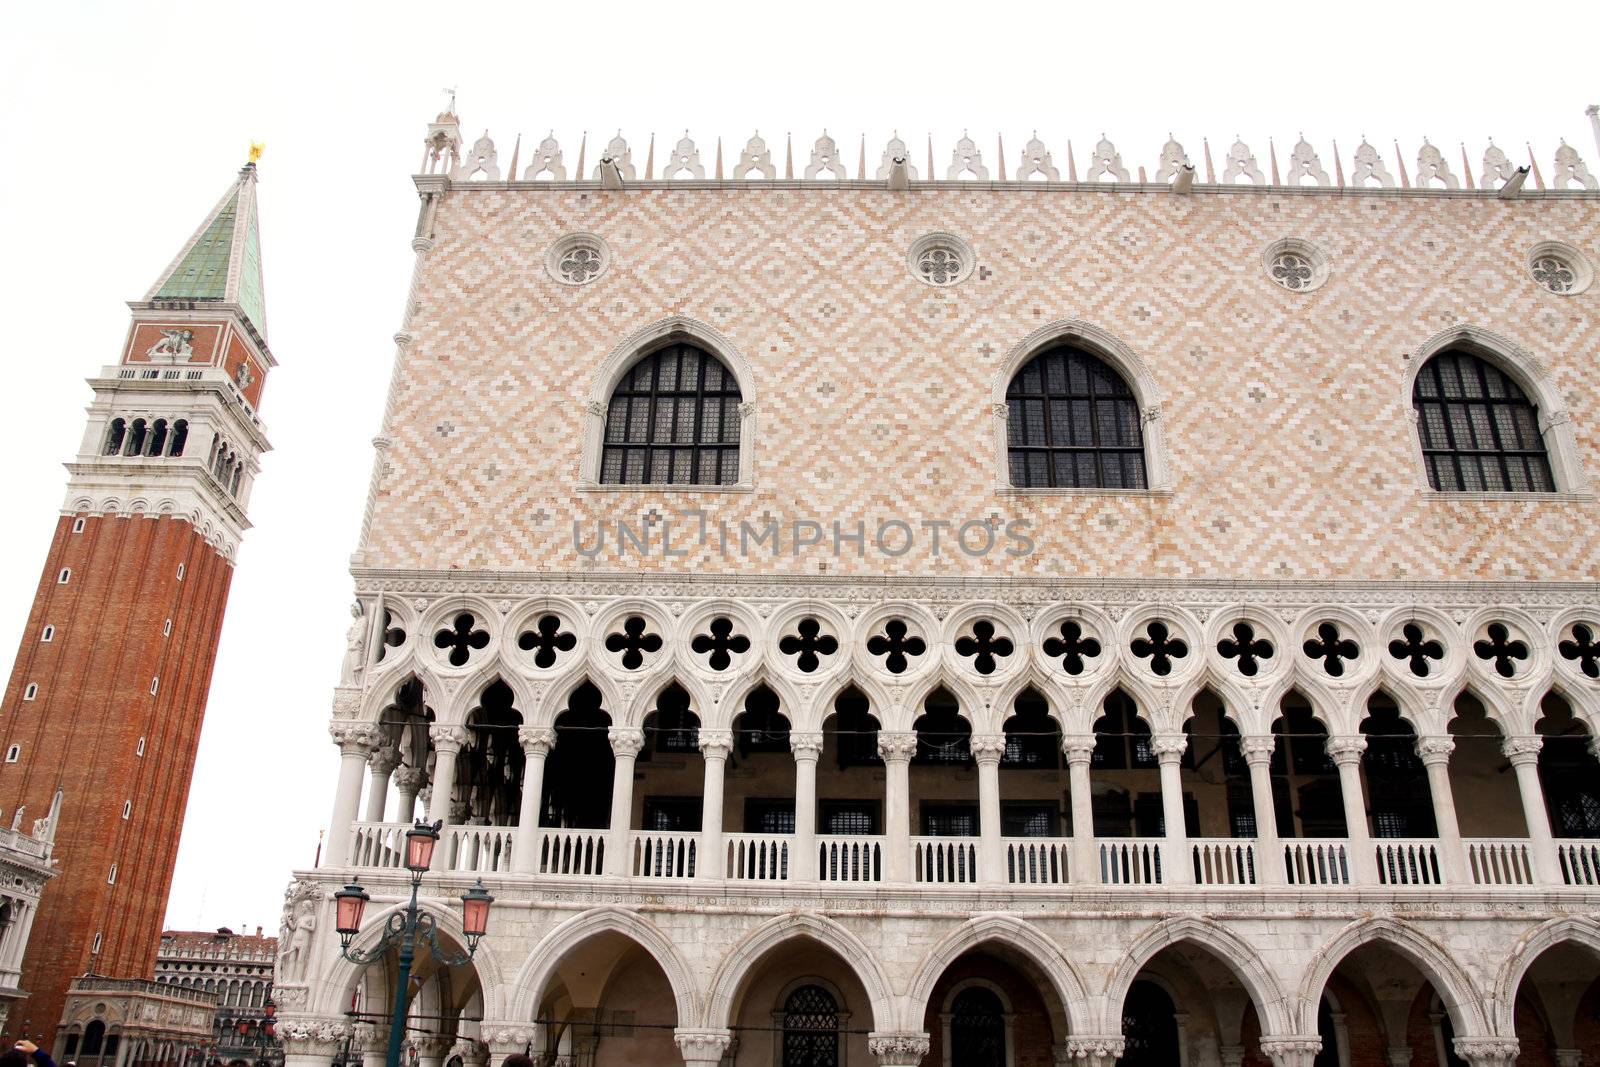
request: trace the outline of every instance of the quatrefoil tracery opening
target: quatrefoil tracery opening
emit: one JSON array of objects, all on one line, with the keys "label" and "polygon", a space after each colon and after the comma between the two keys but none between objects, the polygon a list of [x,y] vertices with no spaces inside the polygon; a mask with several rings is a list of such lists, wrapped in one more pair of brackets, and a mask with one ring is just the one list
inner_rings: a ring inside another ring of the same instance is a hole
[{"label": "quatrefoil tracery opening", "polygon": [[1167,625],[1159,620],[1148,623],[1146,637],[1135,637],[1129,646],[1136,657],[1150,660],[1150,670],[1158,676],[1165,676],[1171,673],[1175,660],[1185,658],[1188,654],[1188,646],[1182,639],[1172,635]]},{"label": "quatrefoil tracery opening", "polygon": [[647,621],[640,615],[631,615],[625,620],[621,631],[609,634],[605,640],[605,647],[609,652],[621,654],[621,664],[625,669],[636,670],[643,664],[645,654],[652,654],[664,647],[661,635],[647,632]]},{"label": "quatrefoil tracery opening", "polygon": [[922,656],[927,650],[926,642],[922,638],[910,633],[907,624],[899,619],[892,619],[885,625],[883,633],[874,635],[868,640],[867,647],[869,654],[884,657],[884,668],[891,674],[902,674],[909,668],[909,659]]},{"label": "quatrefoil tracery opening", "polygon": [[1389,653],[1394,659],[1406,662],[1412,674],[1418,677],[1427,677],[1431,672],[1430,660],[1443,660],[1445,653],[1444,647],[1440,641],[1426,637],[1422,627],[1415,623],[1407,623],[1402,629],[1400,637],[1389,642]]},{"label": "quatrefoil tracery opening", "polygon": [[1317,629],[1317,637],[1304,641],[1303,650],[1306,656],[1321,660],[1324,669],[1331,677],[1342,677],[1346,669],[1345,662],[1355,660],[1361,652],[1356,641],[1341,636],[1340,628],[1334,622],[1322,622]]},{"label": "quatrefoil tracery opening", "polygon": [[805,673],[812,673],[819,669],[821,656],[831,656],[838,652],[839,645],[836,637],[821,632],[821,624],[816,618],[806,617],[797,624],[796,633],[783,636],[779,642],[779,651],[785,655],[796,657],[796,668]]},{"label": "quatrefoil tracery opening", "polygon": [[577,642],[576,634],[562,628],[562,620],[554,614],[544,614],[533,628],[519,634],[518,647],[524,651],[536,651],[534,662],[537,667],[547,669],[555,665],[560,654],[574,649]]},{"label": "quatrefoil tracery opening", "polygon": [[1100,656],[1102,649],[1100,642],[1092,636],[1088,636],[1079,622],[1069,619],[1062,622],[1059,627],[1060,637],[1050,636],[1043,641],[1042,648],[1047,657],[1061,659],[1064,671],[1071,675],[1081,674],[1086,668],[1085,660]]},{"label": "quatrefoil tracery opening", "polygon": [[459,667],[467,665],[473,651],[481,650],[489,645],[490,637],[487,631],[477,628],[475,616],[468,611],[455,616],[450,626],[439,629],[434,636],[434,646],[441,650],[448,650],[447,661],[451,666]]},{"label": "quatrefoil tracery opening", "polygon": [[747,636],[733,632],[733,621],[725,616],[717,616],[710,622],[709,633],[698,634],[691,640],[691,649],[698,654],[708,655],[708,665],[715,671],[727,670],[732,661],[732,656],[743,654],[751,648],[751,642]]},{"label": "quatrefoil tracery opening", "polygon": [[1526,661],[1530,655],[1530,649],[1526,642],[1512,637],[1509,629],[1505,624],[1496,622],[1489,625],[1486,631],[1486,638],[1477,640],[1473,646],[1474,653],[1479,659],[1492,663],[1497,673],[1506,678],[1514,677],[1517,672],[1517,661]]},{"label": "quatrefoil tracery opening", "polygon": [[382,662],[390,648],[397,648],[403,644],[408,636],[406,631],[400,626],[395,624],[392,612],[387,607],[384,611],[381,629],[382,635],[378,648],[376,658],[377,662]]},{"label": "quatrefoil tracery opening", "polygon": [[955,643],[955,649],[959,655],[973,660],[973,667],[979,674],[988,675],[994,673],[998,666],[997,658],[1003,659],[1012,655],[1015,650],[1014,642],[1003,636],[997,635],[995,626],[987,620],[980,620],[973,624],[971,636],[961,636]]},{"label": "quatrefoil tracery opening", "polygon": [[1259,672],[1261,662],[1272,658],[1275,650],[1271,642],[1256,636],[1254,627],[1249,622],[1241,620],[1235,623],[1231,629],[1232,636],[1219,640],[1217,650],[1224,658],[1236,660],[1237,670],[1246,677],[1253,677]]},{"label": "quatrefoil tracery opening", "polygon": [[1589,678],[1600,678],[1600,642],[1595,641],[1595,629],[1588,624],[1579,623],[1572,625],[1571,632],[1572,636],[1559,642],[1557,651],[1565,659],[1577,663],[1579,670]]}]

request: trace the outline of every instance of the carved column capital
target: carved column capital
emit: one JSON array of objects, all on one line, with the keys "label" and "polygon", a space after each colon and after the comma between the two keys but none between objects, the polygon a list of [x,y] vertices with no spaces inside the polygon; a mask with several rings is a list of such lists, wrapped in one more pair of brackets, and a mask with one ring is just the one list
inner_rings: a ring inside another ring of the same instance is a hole
[{"label": "carved column capital", "polygon": [[276,1026],[276,1034],[286,1054],[291,1055],[331,1057],[336,1053],[350,1031],[347,1023],[341,1019],[312,1016],[279,1015]]},{"label": "carved column capital", "polygon": [[1091,762],[1097,743],[1097,738],[1092,735],[1065,735],[1062,741],[1062,746],[1069,765],[1081,763],[1087,764]]},{"label": "carved column capital", "polygon": [[378,731],[376,726],[370,722],[348,721],[333,721],[328,728],[332,739],[344,755],[360,755],[364,758],[378,743]]},{"label": "carved column capital", "polygon": [[1072,1062],[1087,1067],[1113,1067],[1125,1051],[1125,1039],[1119,1035],[1085,1035],[1070,1037],[1065,1044]]},{"label": "carved column capital", "polygon": [[468,742],[468,733],[465,726],[435,723],[429,726],[429,735],[435,751],[458,753]]},{"label": "carved column capital", "polygon": [[1341,766],[1358,764],[1367,748],[1367,737],[1358,734],[1330,736],[1325,743],[1325,751],[1335,764]]},{"label": "carved column capital", "polygon": [[425,769],[419,768],[404,767],[395,773],[392,780],[397,790],[414,794],[427,784],[428,776]]},{"label": "carved column capital", "polygon": [[824,747],[824,735],[822,731],[790,732],[790,746],[796,760],[814,760],[819,759]]},{"label": "carved column capital", "polygon": [[1502,743],[1502,754],[1514,765],[1537,765],[1543,739],[1541,735],[1515,735],[1506,737]]},{"label": "carved column capital", "polygon": [[507,1055],[525,1052],[532,1043],[533,1033],[531,1029],[523,1025],[515,1023],[492,1023],[485,1021],[480,1026],[480,1031],[493,1056],[497,1061]]},{"label": "carved column capital", "polygon": [[1455,1038],[1454,1051],[1472,1067],[1511,1067],[1516,1061],[1521,1044],[1514,1038]]},{"label": "carved column capital", "polygon": [[1448,736],[1426,735],[1417,737],[1415,744],[1417,754],[1425,765],[1447,765],[1455,746],[1454,738]]},{"label": "carved column capital", "polygon": [[1240,742],[1242,754],[1249,765],[1269,765],[1276,750],[1277,737],[1272,735],[1252,735],[1243,737]]},{"label": "carved column capital", "polygon": [[930,1046],[930,1036],[921,1032],[873,1032],[868,1035],[868,1050],[880,1067],[917,1067],[928,1053]]},{"label": "carved column capital", "polygon": [[732,733],[728,730],[713,730],[701,729],[698,733],[699,747],[703,758],[725,760],[731,752],[732,746]]},{"label": "carved column capital", "polygon": [[732,1042],[732,1032],[725,1029],[680,1028],[674,1030],[674,1038],[686,1065],[710,1067],[720,1062]]},{"label": "carved column capital", "polygon": [[1316,1056],[1321,1051],[1322,1043],[1320,1036],[1314,1035],[1263,1035],[1259,1043],[1262,1053],[1270,1059],[1275,1067],[1312,1067]]},{"label": "carved column capital", "polygon": [[915,732],[892,732],[879,730],[877,746],[879,756],[887,762],[907,762],[916,754],[917,740]]},{"label": "carved column capital", "polygon": [[1154,735],[1151,739],[1151,749],[1157,757],[1159,762],[1163,764],[1179,762],[1187,749],[1188,741],[1187,735],[1180,733],[1165,733]]},{"label": "carved column capital", "polygon": [[554,730],[548,727],[534,727],[524,726],[518,728],[518,739],[528,757],[547,755],[554,746],[556,739]]},{"label": "carved column capital", "polygon": [[975,734],[970,737],[969,748],[975,760],[979,763],[998,763],[1003,756],[1006,748],[1006,737],[1002,734]]},{"label": "carved column capital", "polygon": [[635,758],[644,746],[644,734],[640,728],[613,727],[608,730],[608,737],[614,756]]},{"label": "carved column capital", "polygon": [[375,748],[368,757],[368,764],[374,774],[379,776],[392,774],[401,762],[401,756],[397,748]]}]

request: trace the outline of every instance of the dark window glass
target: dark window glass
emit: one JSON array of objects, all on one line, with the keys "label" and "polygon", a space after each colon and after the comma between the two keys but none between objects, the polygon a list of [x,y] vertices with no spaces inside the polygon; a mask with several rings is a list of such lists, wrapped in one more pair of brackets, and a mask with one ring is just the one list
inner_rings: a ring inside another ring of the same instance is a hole
[{"label": "dark window glass", "polygon": [[951,1063],[967,1067],[1004,1067],[1007,1062],[1003,1005],[993,991],[980,987],[969,987],[957,995],[953,1002],[950,1020],[951,1046]]},{"label": "dark window glass", "polygon": [[1553,492],[1555,488],[1547,453],[1538,429],[1537,410],[1517,384],[1493,364],[1467,351],[1447,351],[1431,359],[1420,371],[1414,386],[1413,403],[1418,415],[1418,430],[1432,488],[1445,491]]},{"label": "dark window glass", "polygon": [[647,797],[644,802],[642,829],[647,831],[696,832],[701,830],[702,797]]},{"label": "dark window glass", "polygon": [[979,832],[979,820],[977,806],[970,804],[932,804],[924,803],[921,808],[922,836],[941,837],[977,837]]},{"label": "dark window glass", "polygon": [[820,803],[821,821],[821,833],[841,835],[875,835],[881,833],[877,802],[868,800],[825,800]]},{"label": "dark window glass", "polygon": [[746,833],[781,834],[793,834],[795,827],[795,803],[793,799],[748,798],[745,803],[744,825]]},{"label": "dark window glass", "polygon": [[1147,485],[1138,404],[1125,380],[1095,355],[1077,348],[1063,345],[1038,355],[1013,378],[1007,392],[1009,465],[1013,485],[1026,488],[1106,488],[1143,489]]},{"label": "dark window glass", "polygon": [[1055,803],[1019,801],[1002,803],[1002,835],[1008,837],[1059,837],[1060,809]]},{"label": "dark window glass", "polygon": [[625,375],[609,401],[599,480],[606,484],[731,484],[738,479],[739,409],[742,397],[736,381],[713,356],[693,345],[674,344],[642,359]]},{"label": "dark window glass", "polygon": [[839,1029],[838,1006],[832,995],[819,986],[807,985],[798,988],[786,999],[783,1010],[782,1037],[782,1067],[836,1067],[839,1063]]}]

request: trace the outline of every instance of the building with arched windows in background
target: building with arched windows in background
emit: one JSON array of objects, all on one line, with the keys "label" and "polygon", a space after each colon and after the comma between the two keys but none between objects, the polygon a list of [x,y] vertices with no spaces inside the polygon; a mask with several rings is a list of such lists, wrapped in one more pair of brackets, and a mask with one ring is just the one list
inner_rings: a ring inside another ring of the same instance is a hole
[{"label": "building with arched windows in background", "polygon": [[408,892],[402,837],[416,818],[442,827],[422,897],[446,952],[463,946],[458,898],[480,879],[496,899],[488,935],[465,967],[424,951],[407,992],[406,1056],[421,1067],[493,1067],[520,1051],[540,1065],[1334,1067],[1600,1063],[1600,541],[1600,386],[1591,370],[1600,347],[1600,190],[1577,151],[1563,143],[1553,164],[1421,147],[1415,158],[1299,141],[1289,152],[1167,142],[1153,170],[1128,165],[1113,142],[1027,143],[1019,157],[961,138],[941,168],[903,143],[789,145],[698,143],[513,147],[508,167],[488,134],[464,148],[453,109],[427,129],[414,264],[353,572],[357,600],[330,730],[341,754],[326,854],[289,884],[275,990],[289,1067],[385,1057],[395,958],[359,966],[340,955],[332,893],[358,881],[373,897],[354,949],[371,948]]},{"label": "building with arched windows in background", "polygon": [[155,977],[156,983],[205,993],[216,1006],[213,1028],[203,1062],[231,1067],[268,1067],[282,1062],[282,1051],[276,1039],[275,1007],[272,995],[272,981],[278,938],[264,935],[258,926],[253,934],[236,932],[225,926],[214,931],[163,931],[157,957]]}]

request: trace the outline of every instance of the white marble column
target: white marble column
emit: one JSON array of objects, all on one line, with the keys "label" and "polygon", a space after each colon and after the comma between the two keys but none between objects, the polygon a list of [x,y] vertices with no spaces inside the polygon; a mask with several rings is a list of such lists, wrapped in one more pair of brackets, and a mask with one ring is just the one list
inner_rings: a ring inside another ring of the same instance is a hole
[{"label": "white marble column", "polygon": [[1527,829],[1534,876],[1540,884],[1561,885],[1563,880],[1538,771],[1538,761],[1543,739],[1540,735],[1523,735],[1504,738],[1501,752],[1511,763],[1515,773]]},{"label": "white marble column", "polygon": [[1151,746],[1159,761],[1165,835],[1163,878],[1164,884],[1193,884],[1193,868],[1188,845],[1180,764],[1187,747],[1187,735],[1180,733],[1152,736]]},{"label": "white marble column", "polygon": [[341,866],[349,860],[353,824],[360,801],[360,794],[367,758],[378,738],[377,726],[366,722],[336,721],[330,724],[330,735],[340,749],[341,760],[334,805],[330,820],[325,866]]},{"label": "white marble column", "polygon": [[427,771],[423,768],[404,767],[394,772],[393,779],[397,793],[398,802],[394,817],[396,822],[412,825],[416,815],[416,803],[418,795],[427,786]]},{"label": "white marble column", "polygon": [[724,800],[726,763],[732,747],[732,731],[700,729],[699,744],[703,759],[702,825],[700,839],[700,858],[695,874],[702,879],[720,880],[726,878],[727,866],[724,844]]},{"label": "white marble column", "polygon": [[818,849],[816,829],[817,804],[816,791],[816,777],[818,762],[824,746],[824,734],[819,732],[790,732],[790,745],[794,756],[796,778],[793,845],[789,861],[789,878],[795,881],[814,881],[818,876]]},{"label": "white marble column", "polygon": [[625,728],[613,727],[607,732],[614,756],[614,771],[611,808],[607,841],[606,874],[618,877],[628,877],[632,868],[629,858],[635,762],[644,742],[643,731],[637,728]]},{"label": "white marble column", "polygon": [[486,1019],[480,1025],[480,1032],[483,1036],[489,1052],[488,1067],[502,1067],[505,1058],[514,1054],[526,1054],[534,1040],[536,1027],[525,1023],[507,1022],[492,1022]]},{"label": "white marble column", "polygon": [[917,744],[915,732],[888,732],[880,730],[878,736],[878,751],[885,763],[885,880],[892,882],[906,882],[911,881],[909,764],[916,751]]},{"label": "white marble column", "polygon": [[1418,736],[1415,743],[1417,752],[1426,767],[1435,817],[1442,877],[1448,884],[1471,884],[1471,879],[1465,859],[1448,770],[1449,760],[1455,746],[1453,738],[1449,736]]},{"label": "white marble column", "polygon": [[373,751],[367,761],[371,774],[364,821],[379,823],[384,821],[388,790],[392,774],[400,766],[400,754],[397,748],[380,748]]},{"label": "white marble column", "polygon": [[1068,762],[1071,833],[1071,858],[1072,868],[1069,872],[1070,881],[1079,884],[1093,884],[1099,881],[1099,869],[1094,829],[1091,766],[1096,740],[1093,735],[1063,737],[1063,748]]},{"label": "white marble column", "polygon": [[417,1051],[417,1067],[443,1067],[444,1059],[450,1043],[444,1035],[428,1033],[413,1036],[412,1043]]},{"label": "white marble column", "polygon": [[514,857],[513,870],[519,873],[533,873],[537,871],[540,845],[539,821],[543,779],[547,756],[555,742],[555,732],[547,727],[525,727],[519,727],[518,736],[525,755],[525,763]]},{"label": "white marble column", "polygon": [[980,882],[988,884],[1005,884],[1008,880],[1005,864],[999,766],[1007,744],[1003,734],[973,734],[969,741],[970,750],[977,764],[979,791],[979,826],[980,832],[978,874]]},{"label": "white marble column", "polygon": [[1277,742],[1273,735],[1243,737],[1241,741],[1241,750],[1248,765],[1256,827],[1256,876],[1259,883],[1265,885],[1283,884],[1286,880],[1283,850],[1278,831],[1270,768]]},{"label": "white marble column", "polygon": [[1346,824],[1346,834],[1349,849],[1350,877],[1353,883],[1367,885],[1376,884],[1376,867],[1368,822],[1361,775],[1362,758],[1368,744],[1365,735],[1330,736],[1325,743],[1325,750],[1337,767]]},{"label": "white marble column", "polygon": [[466,727],[434,723],[428,728],[435,754],[432,778],[432,791],[429,804],[428,819],[433,822],[448,822],[450,818],[455,779],[455,768],[457,757],[468,740]]}]

